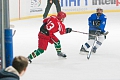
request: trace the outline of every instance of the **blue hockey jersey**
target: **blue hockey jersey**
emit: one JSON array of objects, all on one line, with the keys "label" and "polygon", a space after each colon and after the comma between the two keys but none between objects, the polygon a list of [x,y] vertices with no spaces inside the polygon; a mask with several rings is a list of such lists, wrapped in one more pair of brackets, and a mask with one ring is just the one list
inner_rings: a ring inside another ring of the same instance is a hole
[{"label": "blue hockey jersey", "polygon": [[96,13],[92,14],[88,19],[89,25],[89,30],[101,30],[102,34],[103,33],[106,31],[104,30],[106,23],[106,19],[107,19],[105,15],[103,14],[102,14],[99,16],[98,17]]}]

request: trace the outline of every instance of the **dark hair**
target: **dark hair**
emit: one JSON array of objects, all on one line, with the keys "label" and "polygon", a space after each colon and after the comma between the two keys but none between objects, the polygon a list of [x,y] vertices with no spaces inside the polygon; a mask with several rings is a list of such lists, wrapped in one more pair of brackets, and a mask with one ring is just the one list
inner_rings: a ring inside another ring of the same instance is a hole
[{"label": "dark hair", "polygon": [[16,56],[13,60],[12,65],[19,73],[20,74],[25,68],[26,70],[26,68],[28,65],[28,59],[26,57],[20,56]]}]

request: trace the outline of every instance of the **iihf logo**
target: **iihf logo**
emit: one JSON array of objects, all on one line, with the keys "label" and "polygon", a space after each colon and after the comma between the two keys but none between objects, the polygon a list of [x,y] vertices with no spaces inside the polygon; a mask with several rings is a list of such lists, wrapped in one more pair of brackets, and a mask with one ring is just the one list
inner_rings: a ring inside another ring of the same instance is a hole
[{"label": "iihf logo", "polygon": [[41,4],[41,0],[31,0],[31,7],[39,7]]},{"label": "iihf logo", "polygon": [[40,8],[41,2],[41,0],[31,0],[30,11],[31,12],[41,12],[42,10],[42,8]]}]

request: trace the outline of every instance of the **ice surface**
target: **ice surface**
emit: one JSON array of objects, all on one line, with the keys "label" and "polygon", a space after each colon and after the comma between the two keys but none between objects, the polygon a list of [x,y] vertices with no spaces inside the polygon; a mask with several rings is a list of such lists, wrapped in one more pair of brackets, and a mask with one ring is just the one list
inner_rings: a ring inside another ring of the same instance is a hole
[{"label": "ice surface", "polygon": [[[85,43],[86,42],[88,37],[87,35],[73,32],[69,33],[70,34],[61,35],[58,33],[54,34],[60,39],[62,47],[62,51],[66,54],[67,54],[67,59],[62,59],[58,58],[58,57],[55,50],[54,45],[49,44],[47,50],[41,55],[34,59],[33,58],[33,63],[29,65],[25,74],[21,78],[21,80],[120,80],[120,13],[106,13],[107,17],[107,21],[106,30],[109,31],[109,35],[108,33],[107,38],[103,43],[103,44],[98,50],[96,54],[91,55],[91,56],[90,60],[87,60],[87,55],[80,55],[79,53],[81,45]],[[42,18],[34,18],[36,19],[22,20],[11,22],[11,24],[15,25],[16,34],[15,34],[13,38],[14,50],[14,56],[21,55],[25,56],[27,57],[30,53],[36,49],[37,49],[38,36],[39,28],[42,24]],[[66,27],[70,27],[74,30],[76,30],[84,32],[88,32],[88,18],[91,14],[84,14],[80,15],[68,15],[64,22],[66,26]]]}]

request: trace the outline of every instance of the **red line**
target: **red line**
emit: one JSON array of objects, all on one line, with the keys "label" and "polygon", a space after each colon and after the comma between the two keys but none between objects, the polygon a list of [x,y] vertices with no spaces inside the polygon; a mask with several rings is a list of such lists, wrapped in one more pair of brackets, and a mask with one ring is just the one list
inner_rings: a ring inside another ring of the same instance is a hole
[{"label": "red line", "polygon": [[20,0],[19,1],[19,21],[20,19]]}]

